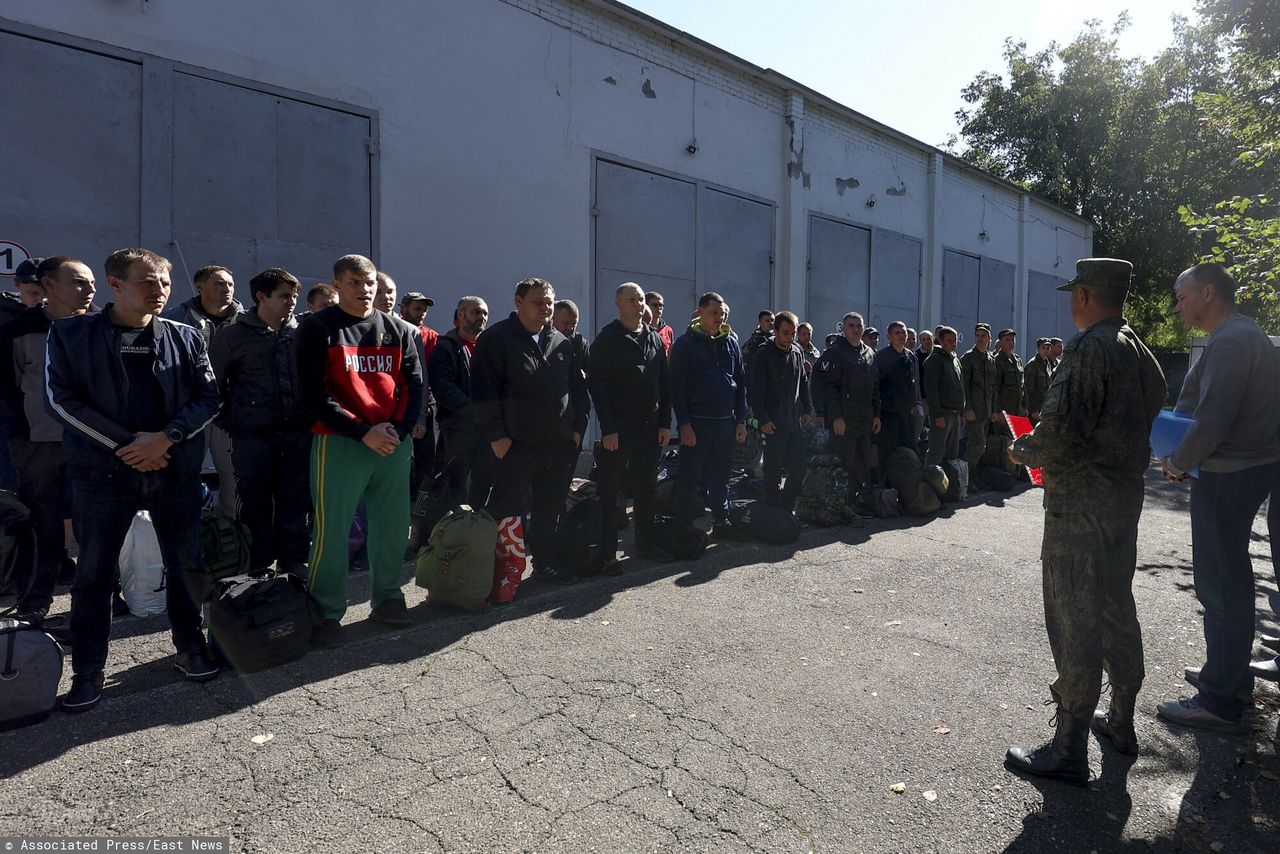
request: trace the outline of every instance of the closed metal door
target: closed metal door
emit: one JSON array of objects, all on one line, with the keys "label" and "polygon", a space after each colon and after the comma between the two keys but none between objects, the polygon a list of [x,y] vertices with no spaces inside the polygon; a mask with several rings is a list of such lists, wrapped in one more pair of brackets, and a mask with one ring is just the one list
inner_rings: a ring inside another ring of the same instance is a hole
[{"label": "closed metal door", "polygon": [[733,310],[731,323],[741,336],[754,329],[759,311],[774,308],[771,304],[771,289],[774,227],[774,208],[770,205],[703,186],[699,192],[698,223],[701,258],[699,267],[698,288],[700,292],[714,291],[722,295]]},{"label": "closed metal door", "polygon": [[237,280],[237,297],[249,305],[248,279],[268,266],[280,266],[305,280],[328,280],[333,260],[346,253],[372,254],[369,151],[370,125],[367,118],[184,73],[174,73],[173,227],[176,244],[174,300],[184,299],[193,292],[189,276],[206,263],[229,267]]},{"label": "closed metal door", "polygon": [[983,321],[991,324],[993,335],[997,334],[1002,328],[1013,328],[1013,314],[1015,270],[1014,265],[990,258],[984,257],[981,262],[979,313]]},{"label": "closed metal door", "polygon": [[816,346],[822,349],[826,334],[837,330],[842,317],[852,310],[867,316],[870,312],[870,260],[871,230],[815,216],[810,217],[807,302],[805,319],[813,325]]},{"label": "closed metal door", "polygon": [[0,33],[0,80],[11,81],[5,88],[6,125],[0,136],[0,156],[4,183],[0,195],[0,239],[18,242],[34,256],[66,255],[81,258],[94,270],[99,282],[99,305],[111,301],[102,268],[103,261],[113,250],[140,243],[141,199],[142,65],[9,33]]},{"label": "closed metal door", "polygon": [[1035,271],[1029,271],[1028,326],[1026,333],[1027,346],[1021,349],[1025,352],[1031,352],[1035,339],[1042,337],[1060,337],[1067,340],[1073,332],[1070,317],[1069,294],[1055,290],[1066,279]]},{"label": "closed metal door", "polygon": [[976,257],[945,249],[943,263],[942,296],[942,312],[941,323],[953,327],[967,341],[971,340],[973,328],[979,320],[990,322],[985,316],[979,318],[980,260]]},{"label": "closed metal door", "polygon": [[919,322],[922,242],[908,236],[885,230],[877,230],[875,240],[872,315],[868,322],[881,330],[883,343],[888,343],[883,334],[888,323],[899,320],[914,328]]},{"label": "closed metal door", "polygon": [[645,289],[662,292],[666,303],[664,318],[679,334],[687,325],[687,318],[693,309],[696,284],[697,184],[602,160],[597,160],[595,192],[595,318],[591,306],[582,306],[582,330],[589,338],[616,317],[614,299],[617,286],[631,280]]}]

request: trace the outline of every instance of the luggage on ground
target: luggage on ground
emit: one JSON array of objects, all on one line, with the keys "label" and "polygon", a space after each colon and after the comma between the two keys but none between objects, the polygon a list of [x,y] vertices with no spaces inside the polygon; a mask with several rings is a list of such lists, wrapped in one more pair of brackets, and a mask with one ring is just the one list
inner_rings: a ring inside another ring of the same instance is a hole
[{"label": "luggage on ground", "polygon": [[209,508],[202,511],[203,571],[214,581],[247,573],[250,569],[250,536],[248,530],[236,520],[225,517],[215,508]]},{"label": "luggage on ground", "polygon": [[415,567],[415,581],[418,586],[428,589],[431,601],[455,606],[474,613],[483,611],[493,583],[495,546],[497,541],[497,524],[487,512],[461,505],[448,512],[435,526],[426,545],[419,552]]},{"label": "luggage on ground", "polygon": [[945,460],[941,464],[949,479],[949,487],[946,494],[943,498],[944,502],[950,503],[965,500],[968,496],[969,473],[967,460],[961,459]]},{"label": "luggage on ground", "polygon": [[833,454],[820,454],[810,458],[799,496],[795,506],[795,516],[803,522],[820,526],[829,526],[847,523],[853,517],[848,504],[849,481],[847,472],[840,458]]},{"label": "luggage on ground", "polygon": [[727,496],[730,501],[741,500],[761,500],[765,498],[765,484],[762,478],[749,469],[744,469],[731,472],[727,485]]},{"label": "luggage on ground", "polygon": [[979,462],[980,466],[1001,469],[1013,474],[1016,466],[1009,457],[1008,450],[1012,441],[1006,435],[994,433],[988,436],[983,454]]},{"label": "luggage on ground", "polygon": [[807,450],[810,455],[830,453],[832,435],[830,431],[825,428],[812,425],[801,426],[801,434]]},{"label": "luggage on ground", "polygon": [[0,732],[40,722],[49,716],[57,704],[57,693],[63,670],[63,651],[57,642],[46,632],[23,621],[9,619],[0,621]]},{"label": "luggage on ground", "polygon": [[973,477],[978,486],[987,490],[1004,492],[1011,491],[1015,485],[1015,476],[1009,471],[1002,468],[981,465]]},{"label": "luggage on ground", "polygon": [[[166,596],[166,572],[153,522],[148,511],[139,511],[135,516],[125,537],[118,560],[122,589],[122,595],[132,614],[138,616],[151,616],[165,613],[167,607]],[[197,581],[201,588],[193,591],[200,602],[211,590],[209,573],[204,573]]]},{"label": "luggage on ground", "polygon": [[253,672],[273,667],[300,658],[310,649],[313,632],[319,621],[319,613],[302,579],[290,572],[260,576],[238,575],[214,581],[214,595],[208,604],[206,613],[211,649],[226,665],[240,672]]},{"label": "luggage on ground", "polygon": [[944,500],[950,489],[950,478],[942,467],[937,465],[927,465],[923,467],[923,478],[934,490],[940,500]]},{"label": "luggage on ground", "polygon": [[900,502],[911,503],[918,491],[918,486],[923,480],[923,468],[920,459],[912,449],[900,446],[890,454],[886,462],[885,477],[889,484],[899,492]]},{"label": "luggage on ground", "polygon": [[859,495],[859,511],[865,514],[879,518],[891,518],[900,516],[902,512],[900,505],[898,491],[892,488],[873,485],[868,485]]},{"label": "luggage on ground", "polygon": [[679,462],[679,452],[678,447],[665,449],[660,459],[657,472],[657,484],[655,496],[655,507],[657,513],[670,514],[674,512],[674,491],[676,474]]},{"label": "luggage on ground", "polygon": [[671,516],[657,515],[654,520],[653,535],[655,543],[669,552],[678,560],[689,560],[699,558],[705,552],[708,542],[708,535],[699,529],[683,523]]},{"label": "luggage on ground", "polygon": [[756,475],[760,474],[763,454],[763,444],[762,435],[758,428],[749,424],[747,428],[747,436],[744,443],[733,445],[731,466],[735,470],[747,470]]},{"label": "luggage on ground", "polygon": [[933,487],[927,482],[922,479],[917,486],[915,494],[907,500],[900,500],[900,504],[903,514],[911,516],[927,516],[936,513],[941,507],[941,501]]},{"label": "luggage on ground", "polygon": [[800,521],[791,514],[779,507],[757,500],[735,500],[730,503],[728,519],[734,533],[745,538],[768,544],[780,545],[793,543],[799,538],[802,528]]},{"label": "luggage on ground", "polygon": [[607,554],[604,542],[604,526],[606,514],[603,500],[596,493],[577,498],[559,518],[555,543],[555,556],[552,562],[557,571],[575,577],[586,577],[599,573],[607,561],[614,558],[615,554]]}]

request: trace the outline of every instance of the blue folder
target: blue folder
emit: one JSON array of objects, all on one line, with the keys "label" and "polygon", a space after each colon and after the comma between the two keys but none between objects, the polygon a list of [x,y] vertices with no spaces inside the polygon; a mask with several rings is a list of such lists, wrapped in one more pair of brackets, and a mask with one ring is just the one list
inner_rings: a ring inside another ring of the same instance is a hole
[{"label": "blue folder", "polygon": [[[1157,459],[1167,458],[1177,449],[1189,428],[1194,422],[1194,418],[1188,415],[1176,413],[1170,410],[1161,410],[1153,423],[1149,442]],[[1199,470],[1197,466],[1187,473],[1198,478]]]}]

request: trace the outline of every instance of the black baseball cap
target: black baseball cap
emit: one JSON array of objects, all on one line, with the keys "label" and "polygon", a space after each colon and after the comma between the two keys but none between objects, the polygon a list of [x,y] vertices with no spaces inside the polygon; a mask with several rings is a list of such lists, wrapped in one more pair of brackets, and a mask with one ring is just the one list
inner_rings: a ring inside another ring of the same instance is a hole
[{"label": "black baseball cap", "polygon": [[39,265],[45,259],[41,258],[31,258],[20,263],[14,273],[16,283],[37,283],[39,279],[37,272]]}]

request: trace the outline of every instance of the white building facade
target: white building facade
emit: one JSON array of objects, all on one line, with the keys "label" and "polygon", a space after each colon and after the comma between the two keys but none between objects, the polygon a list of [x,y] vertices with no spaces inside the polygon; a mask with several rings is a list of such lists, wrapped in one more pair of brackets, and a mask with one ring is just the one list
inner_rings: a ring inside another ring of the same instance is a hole
[{"label": "white building facade", "polygon": [[923,328],[948,322],[969,338],[975,320],[1017,328],[1024,353],[1036,336],[1072,333],[1065,297],[1054,290],[1092,250],[1091,223],[849,109],[772,71],[759,68],[610,0],[311,0],[305,3],[68,0],[46,3],[0,0],[0,76],[9,92],[10,128],[0,141],[9,186],[0,197],[0,237],[36,255],[70,254],[95,264],[123,245],[145,245],[175,260],[175,299],[186,297],[190,273],[210,262],[230,267],[246,300],[248,278],[267,266],[284,266],[308,283],[327,280],[332,259],[350,250],[369,254],[407,290],[422,290],[438,301],[429,323],[446,329],[456,299],[479,293],[501,317],[517,279],[540,274],[580,305],[587,335],[613,318],[612,292],[628,279],[663,292],[675,326],[692,311],[696,294],[713,289],[726,295],[739,333],[749,333],[759,308],[790,309],[813,322],[819,337],[852,309],[880,328],[895,318]]}]

